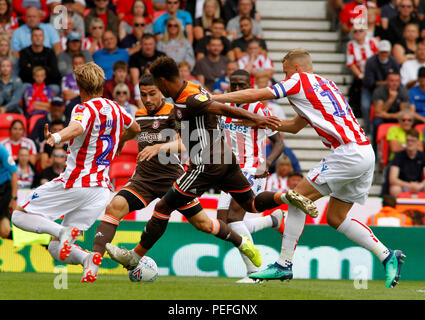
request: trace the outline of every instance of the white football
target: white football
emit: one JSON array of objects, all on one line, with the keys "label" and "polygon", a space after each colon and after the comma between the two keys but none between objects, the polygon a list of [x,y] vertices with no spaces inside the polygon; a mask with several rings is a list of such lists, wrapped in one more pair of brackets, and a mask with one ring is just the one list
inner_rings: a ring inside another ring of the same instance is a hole
[{"label": "white football", "polygon": [[158,273],[158,269],[157,265],[153,259],[147,256],[144,256],[139,262],[136,268],[132,270],[129,270],[128,273],[130,281],[135,282],[154,282],[157,277]]}]

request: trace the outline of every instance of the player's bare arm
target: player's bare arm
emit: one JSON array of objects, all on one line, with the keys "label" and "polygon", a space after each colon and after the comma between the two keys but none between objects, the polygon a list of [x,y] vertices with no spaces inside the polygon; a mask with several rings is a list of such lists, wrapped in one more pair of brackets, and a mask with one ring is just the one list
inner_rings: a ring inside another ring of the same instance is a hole
[{"label": "player's bare arm", "polygon": [[245,103],[249,103],[266,100],[274,99],[275,97],[273,93],[267,88],[262,88],[260,89],[248,89],[216,95],[212,95],[211,99],[216,100],[214,101],[225,103],[225,102],[238,104]]},{"label": "player's bare arm", "polygon": [[48,124],[45,125],[44,131],[45,139],[47,140],[47,144],[53,147],[54,145],[59,143],[61,142],[68,141],[81,135],[84,131],[82,127],[79,123],[72,121],[71,121],[67,127],[58,132],[53,134],[49,131]]},{"label": "player's bare arm", "polygon": [[299,132],[302,129],[307,126],[308,122],[304,119],[298,115],[297,114],[294,118],[290,119],[288,119],[280,120],[280,125],[274,130],[278,131],[291,133],[295,134]]},{"label": "player's bare arm", "polygon": [[214,114],[219,115],[225,116],[238,119],[247,120],[251,122],[256,126],[260,128],[270,128],[274,129],[280,125],[280,121],[277,117],[273,116],[264,117],[247,111],[241,108],[235,108],[221,103],[213,102],[207,107],[207,112]]},{"label": "player's bare arm", "polygon": [[120,139],[119,146],[116,154],[117,156],[120,154],[125,143],[127,141],[131,140],[137,136],[141,131],[139,124],[135,121],[133,121],[132,125],[126,130],[123,133]]},{"label": "player's bare arm", "polygon": [[186,151],[186,149],[183,144],[179,136],[178,139],[168,142],[155,144],[151,146],[147,146],[138,154],[137,159],[138,162],[142,162],[146,160],[148,161],[154,157],[161,152],[170,153],[180,153]]},{"label": "player's bare arm", "polygon": [[269,138],[272,143],[272,148],[269,155],[267,157],[265,163],[265,168],[261,168],[264,170],[257,170],[257,172],[255,176],[255,178],[263,178],[267,177],[269,173],[268,171],[270,167],[279,157],[283,152],[284,148],[284,143],[281,134],[277,132],[277,133],[269,137]]}]

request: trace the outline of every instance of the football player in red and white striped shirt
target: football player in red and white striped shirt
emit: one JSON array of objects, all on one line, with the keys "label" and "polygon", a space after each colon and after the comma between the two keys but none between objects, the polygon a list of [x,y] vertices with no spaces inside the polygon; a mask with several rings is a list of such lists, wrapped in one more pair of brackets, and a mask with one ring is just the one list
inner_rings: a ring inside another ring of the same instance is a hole
[{"label": "football player in red and white striped shirt", "polygon": [[[120,138],[124,131],[125,139],[130,139],[140,132],[140,127],[126,111],[113,101],[101,98],[105,76],[103,71],[96,63],[91,62],[78,67],[74,71],[80,92],[82,103],[74,107],[69,126],[56,133],[50,133],[46,124],[45,133],[47,143],[52,146],[63,141],[69,141],[65,171],[57,178],[35,189],[20,205],[14,212],[12,216],[12,223],[23,230],[38,233],[47,233],[53,236],[48,248],[49,252],[54,259],[70,264],[81,264],[86,269],[90,269],[91,265],[100,265],[103,256],[93,253],[88,253],[73,243],[80,233],[88,229],[104,211],[109,201],[111,196],[108,172],[110,163],[119,149]],[[93,282],[98,274],[85,273],[81,282]],[[54,221],[62,216],[65,216],[61,225]]]},{"label": "football player in red and white striped shirt", "polygon": [[323,142],[333,152],[310,171],[306,177],[294,189],[286,192],[289,208],[285,224],[281,253],[277,262],[264,270],[249,276],[254,279],[292,279],[292,261],[296,246],[304,228],[305,215],[317,210],[313,202],[326,195],[330,195],[327,217],[328,224],[353,241],[374,253],[383,263],[386,273],[386,287],[392,287],[397,284],[404,255],[400,250],[391,250],[378,240],[367,226],[356,219],[347,215],[354,203],[364,204],[372,183],[375,159],[374,152],[364,132],[358,123],[343,95],[333,82],[314,73],[310,54],[305,49],[293,49],[283,59],[283,70],[288,78],[268,88],[250,89],[214,96],[213,99],[220,102],[232,102],[238,104],[287,97],[297,114],[293,119],[281,120],[281,124],[277,130],[285,132],[296,133],[308,125],[313,127]]},{"label": "football player in red and white striped shirt", "polygon": [[[223,132],[225,141],[231,148],[236,157],[244,175],[248,180],[254,193],[257,194],[264,191],[269,168],[283,152],[283,141],[281,136],[278,132],[267,129],[261,129],[257,127],[239,126],[234,123],[236,119],[226,116],[221,116],[221,128]],[[282,210],[276,210],[270,215],[263,217],[244,219],[246,211],[233,200],[230,194],[222,191],[218,202],[217,213],[217,217],[227,223],[236,232],[247,237],[253,242],[251,234],[265,228],[272,227],[279,229],[283,216]],[[246,89],[251,87],[250,74],[244,70],[237,70],[230,75],[230,92]],[[235,108],[241,108],[247,111],[263,116],[272,116],[267,107],[260,102],[255,102],[240,105],[230,104]],[[246,266],[248,275],[259,270],[251,262],[245,255],[241,254],[242,259]],[[267,158],[265,154],[266,139],[268,138],[272,141],[272,150]],[[239,283],[255,283],[257,282],[247,276],[237,281]]]}]

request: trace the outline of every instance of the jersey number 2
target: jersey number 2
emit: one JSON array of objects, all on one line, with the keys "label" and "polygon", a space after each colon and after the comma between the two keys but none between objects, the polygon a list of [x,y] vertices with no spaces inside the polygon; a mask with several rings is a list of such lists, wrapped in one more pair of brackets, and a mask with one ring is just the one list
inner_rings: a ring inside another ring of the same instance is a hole
[{"label": "jersey number 2", "polygon": [[106,149],[102,152],[102,154],[95,160],[96,165],[100,165],[109,166],[110,164],[110,160],[106,160],[106,158],[109,154],[113,147],[113,140],[111,136],[109,135],[102,135],[99,137],[101,141],[106,141],[107,143]]}]

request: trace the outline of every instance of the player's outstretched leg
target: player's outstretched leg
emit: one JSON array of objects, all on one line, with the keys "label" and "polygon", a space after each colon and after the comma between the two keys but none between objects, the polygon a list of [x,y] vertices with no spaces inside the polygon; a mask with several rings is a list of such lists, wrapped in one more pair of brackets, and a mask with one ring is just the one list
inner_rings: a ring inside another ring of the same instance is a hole
[{"label": "player's outstretched leg", "polygon": [[406,257],[402,251],[398,250],[390,250],[390,254],[389,255],[383,262],[386,274],[386,282],[385,284],[387,288],[392,288],[396,286],[400,277],[401,268],[404,261]]}]

